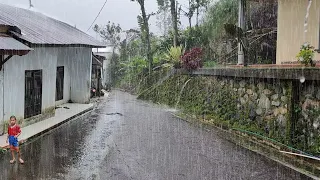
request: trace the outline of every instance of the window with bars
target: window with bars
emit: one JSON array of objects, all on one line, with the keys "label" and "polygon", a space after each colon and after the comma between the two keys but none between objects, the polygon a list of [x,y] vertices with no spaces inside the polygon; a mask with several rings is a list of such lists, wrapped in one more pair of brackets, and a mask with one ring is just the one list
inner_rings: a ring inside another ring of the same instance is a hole
[{"label": "window with bars", "polygon": [[61,67],[57,67],[56,80],[56,101],[63,100],[63,96],[64,84],[64,66],[59,66]]},{"label": "window with bars", "polygon": [[42,70],[28,70],[26,71],[25,72],[25,105],[24,114],[25,118],[27,118],[41,114],[42,100]]}]

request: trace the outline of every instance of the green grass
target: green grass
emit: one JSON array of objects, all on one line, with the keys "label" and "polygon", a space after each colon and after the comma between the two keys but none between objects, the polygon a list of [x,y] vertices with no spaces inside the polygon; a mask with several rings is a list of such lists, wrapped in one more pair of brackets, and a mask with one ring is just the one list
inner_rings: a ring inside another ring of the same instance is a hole
[{"label": "green grass", "polygon": [[216,67],[217,66],[217,62],[213,61],[207,61],[205,62],[204,63],[204,67]]}]

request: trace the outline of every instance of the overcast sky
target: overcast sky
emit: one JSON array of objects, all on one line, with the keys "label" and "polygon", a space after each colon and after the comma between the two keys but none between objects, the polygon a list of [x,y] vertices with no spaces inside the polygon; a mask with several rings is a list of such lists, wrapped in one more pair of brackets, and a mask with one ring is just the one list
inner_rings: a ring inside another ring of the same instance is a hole
[{"label": "overcast sky", "polygon": [[[72,25],[76,25],[76,27],[85,32],[87,32],[87,30],[95,18],[105,1],[106,0],[32,0],[35,10],[59,20],[66,22]],[[137,28],[137,16],[140,12],[140,8],[137,2],[131,2],[131,0],[108,0],[107,4],[95,23],[100,25],[107,24],[108,21],[119,23],[123,29]],[[0,0],[0,3],[2,3],[25,8],[29,8],[29,0]],[[156,0],[145,0],[147,12],[153,12],[157,11],[157,5]],[[154,17],[149,22],[151,26],[151,31],[158,34],[158,29],[156,25],[156,18]],[[187,26],[187,19],[183,17],[182,22],[183,26]],[[178,0],[183,5],[187,5],[188,0]],[[97,35],[91,29],[88,33],[94,37]]]}]

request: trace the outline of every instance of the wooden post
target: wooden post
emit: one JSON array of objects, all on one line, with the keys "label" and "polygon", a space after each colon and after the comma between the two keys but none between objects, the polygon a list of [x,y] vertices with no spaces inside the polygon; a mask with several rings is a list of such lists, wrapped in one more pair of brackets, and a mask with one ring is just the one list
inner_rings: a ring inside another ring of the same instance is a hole
[{"label": "wooden post", "polygon": [[[246,20],[245,16],[246,8],[246,0],[238,0],[239,4],[239,8],[238,21],[238,25],[243,31],[244,34],[246,31]],[[238,47],[238,65],[244,65],[244,52],[243,45],[242,45],[239,40]]]}]

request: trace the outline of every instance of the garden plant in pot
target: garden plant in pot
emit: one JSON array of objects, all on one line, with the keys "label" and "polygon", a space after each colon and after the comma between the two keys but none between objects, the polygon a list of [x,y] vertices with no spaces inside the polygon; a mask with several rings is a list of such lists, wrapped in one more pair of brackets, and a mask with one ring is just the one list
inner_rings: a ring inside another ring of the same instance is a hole
[{"label": "garden plant in pot", "polygon": [[316,65],[313,61],[315,51],[314,47],[309,44],[310,43],[306,43],[301,46],[299,54],[296,56],[298,60],[298,62],[299,62],[304,65],[307,66],[315,67],[314,66]]}]

